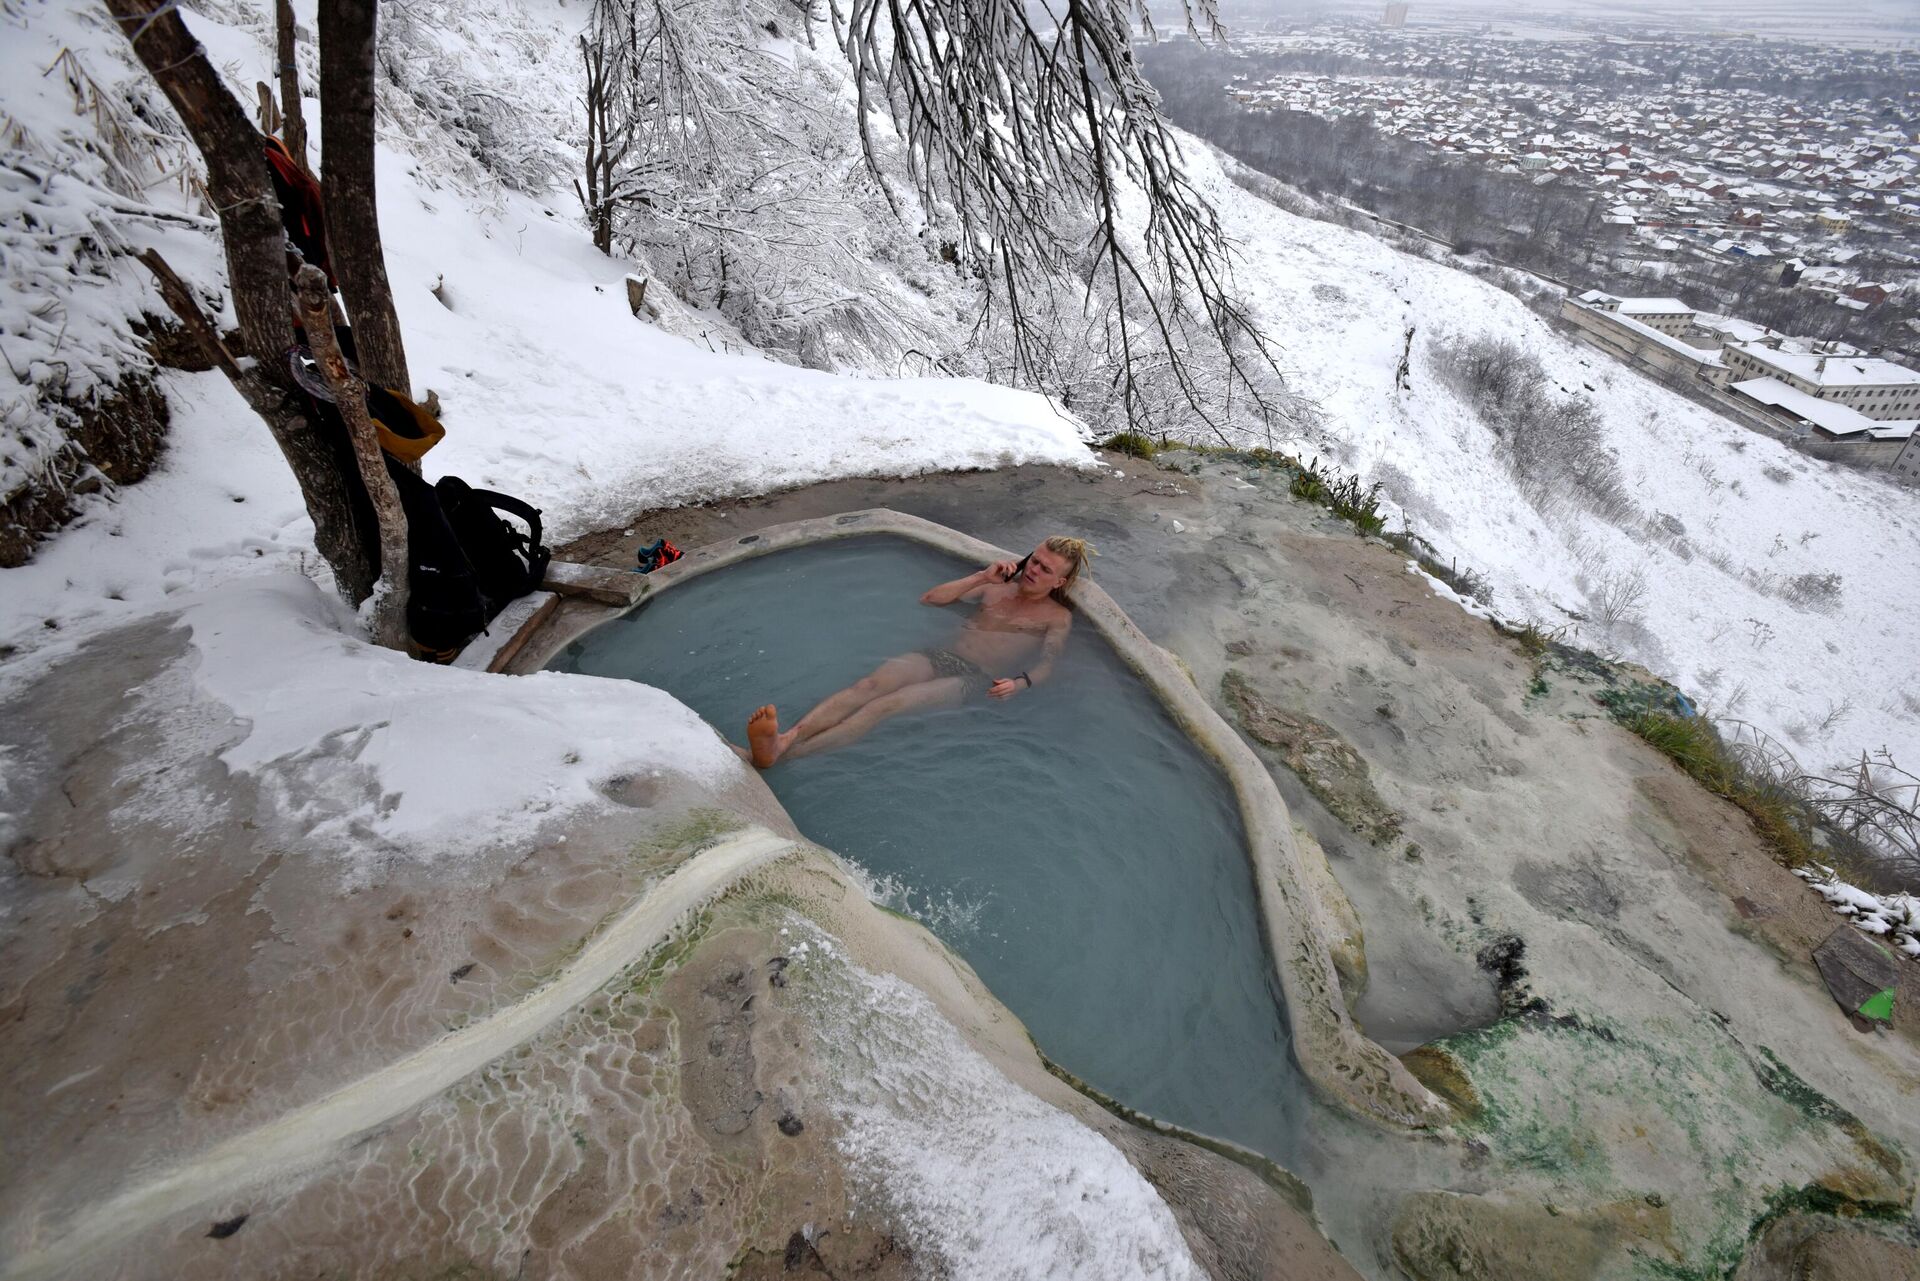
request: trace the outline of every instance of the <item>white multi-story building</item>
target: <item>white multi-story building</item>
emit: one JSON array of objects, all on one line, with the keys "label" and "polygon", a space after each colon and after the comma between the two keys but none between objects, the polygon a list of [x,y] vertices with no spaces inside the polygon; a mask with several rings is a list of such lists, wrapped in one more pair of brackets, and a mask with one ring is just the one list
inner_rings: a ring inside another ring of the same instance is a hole
[{"label": "white multi-story building", "polygon": [[1595,289],[1580,296],[1578,301],[1600,311],[1623,316],[1666,334],[1678,336],[1693,325],[1697,311],[1679,299],[1668,297],[1617,297]]},{"label": "white multi-story building", "polygon": [[1882,359],[1857,355],[1823,355],[1782,350],[1754,342],[1728,342],[1722,356],[1736,381],[1769,377],[1816,398],[1849,407],[1868,418],[1880,421],[1905,421],[1920,418],[1920,373]]},{"label": "white multi-story building", "polygon": [[1915,432],[1907,441],[1901,451],[1889,465],[1889,469],[1895,479],[1909,486],[1920,487],[1920,432]]}]

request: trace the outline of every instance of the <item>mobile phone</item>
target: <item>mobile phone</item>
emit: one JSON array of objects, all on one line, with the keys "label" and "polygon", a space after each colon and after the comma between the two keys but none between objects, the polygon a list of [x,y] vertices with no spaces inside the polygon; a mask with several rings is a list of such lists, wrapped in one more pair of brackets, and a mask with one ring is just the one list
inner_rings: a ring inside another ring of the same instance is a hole
[{"label": "mobile phone", "polygon": [[1031,553],[1021,558],[1010,575],[1000,581],[1004,583],[1010,583],[1021,578],[1031,558]]}]

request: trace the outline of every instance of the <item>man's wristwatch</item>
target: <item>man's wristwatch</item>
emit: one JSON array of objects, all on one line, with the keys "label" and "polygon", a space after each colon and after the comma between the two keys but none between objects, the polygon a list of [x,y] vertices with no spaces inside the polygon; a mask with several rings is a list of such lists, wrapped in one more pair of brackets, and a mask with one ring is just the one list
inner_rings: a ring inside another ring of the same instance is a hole
[{"label": "man's wristwatch", "polygon": [[1019,677],[1026,682],[1026,687],[1030,689],[1033,687],[1033,682],[1030,676],[1026,672],[1022,672]]}]

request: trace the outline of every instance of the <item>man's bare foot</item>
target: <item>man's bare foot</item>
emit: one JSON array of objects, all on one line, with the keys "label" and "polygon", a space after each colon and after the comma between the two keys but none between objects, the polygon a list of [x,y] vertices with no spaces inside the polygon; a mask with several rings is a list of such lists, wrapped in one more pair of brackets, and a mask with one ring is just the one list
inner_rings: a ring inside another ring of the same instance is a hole
[{"label": "man's bare foot", "polygon": [[782,741],[776,708],[772,705],[763,705],[750,716],[747,727],[751,761],[757,768],[766,769],[777,761],[786,744]]}]

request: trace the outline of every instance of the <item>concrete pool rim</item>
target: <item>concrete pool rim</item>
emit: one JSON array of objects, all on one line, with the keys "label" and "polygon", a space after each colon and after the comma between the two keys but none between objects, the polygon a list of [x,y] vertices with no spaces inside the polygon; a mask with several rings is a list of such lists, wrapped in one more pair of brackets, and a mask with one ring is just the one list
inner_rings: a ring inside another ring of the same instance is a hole
[{"label": "concrete pool rim", "polygon": [[[1299,852],[1289,811],[1264,763],[1212,707],[1177,657],[1150,640],[1098,584],[1084,579],[1069,592],[1073,607],[1150,690],[1177,724],[1224,773],[1239,805],[1257,891],[1257,908],[1271,963],[1279,979],[1296,1060],[1320,1097],[1355,1114],[1395,1128],[1428,1129],[1448,1124],[1452,1110],[1418,1081],[1395,1056],[1363,1034],[1348,1013],[1333,960],[1331,917]],[[905,538],[980,565],[1013,557],[1004,549],[922,518],[886,509],[869,509],[775,525],[700,547],[641,579],[642,590],[632,604],[575,610],[540,625],[506,668],[521,673],[540,670],[569,643],[677,586],[714,570],[789,549],[873,535]]]}]

